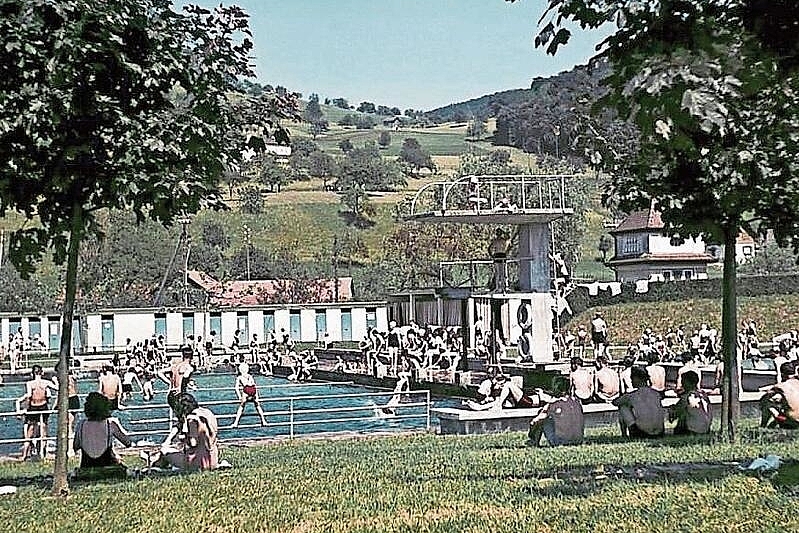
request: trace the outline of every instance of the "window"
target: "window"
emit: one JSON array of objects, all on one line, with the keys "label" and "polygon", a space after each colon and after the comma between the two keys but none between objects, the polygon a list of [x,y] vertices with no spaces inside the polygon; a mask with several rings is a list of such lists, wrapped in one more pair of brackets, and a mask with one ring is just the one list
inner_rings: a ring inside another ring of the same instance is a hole
[{"label": "window", "polygon": [[350,309],[341,309],[341,332],[343,341],[352,341],[352,315]]},{"label": "window", "polygon": [[691,270],[683,270],[683,277],[685,280],[689,280],[693,278],[693,271]]},{"label": "window", "polygon": [[635,235],[628,235],[623,237],[622,244],[622,255],[633,255],[642,252],[639,238]]},{"label": "window", "polygon": [[367,329],[376,328],[376,308],[366,308],[366,321]]},{"label": "window", "polygon": [[101,315],[101,345],[103,349],[110,349],[114,347],[114,319],[113,315]]},{"label": "window", "polygon": [[673,280],[673,276],[672,271],[663,271],[662,273],[664,281],[671,281]]}]

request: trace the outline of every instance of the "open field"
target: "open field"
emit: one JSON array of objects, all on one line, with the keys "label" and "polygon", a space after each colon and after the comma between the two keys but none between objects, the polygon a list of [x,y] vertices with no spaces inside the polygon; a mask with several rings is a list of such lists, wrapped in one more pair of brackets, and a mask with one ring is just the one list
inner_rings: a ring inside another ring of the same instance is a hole
[{"label": "open field", "polygon": [[[246,449],[226,447],[222,454],[236,466],[230,471],[73,486],[70,496],[63,500],[49,498],[46,479],[35,478],[14,495],[0,497],[0,521],[6,531],[27,531],[92,532],[96,531],[194,533],[199,532],[394,532],[405,531],[519,533],[529,531],[584,532],[719,532],[796,531],[799,525],[796,513],[796,480],[785,467],[774,480],[740,473],[737,464],[770,452],[789,460],[799,458],[799,441],[785,433],[747,429],[740,444],[669,437],[661,441],[623,442],[610,429],[592,430],[589,443],[577,447],[526,449],[522,433],[470,437],[422,435],[319,441],[296,441]],[[19,483],[23,477],[45,471],[46,465],[0,465],[2,483]],[[140,460],[129,458],[131,466]]]}]

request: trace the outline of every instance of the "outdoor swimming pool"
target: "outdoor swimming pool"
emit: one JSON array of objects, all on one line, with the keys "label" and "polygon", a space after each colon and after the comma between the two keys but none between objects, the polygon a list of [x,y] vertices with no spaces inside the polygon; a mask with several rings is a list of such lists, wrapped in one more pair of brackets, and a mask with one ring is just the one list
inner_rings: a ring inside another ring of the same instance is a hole
[{"label": "outdoor swimming pool", "polygon": [[[234,391],[235,375],[213,373],[195,375],[197,390],[192,391],[200,404],[211,409],[218,416],[221,440],[251,439],[349,433],[364,434],[424,430],[430,426],[429,407],[454,406],[460,402],[454,399],[430,399],[426,390],[403,394],[401,403],[394,416],[386,416],[379,408],[388,402],[393,392],[368,388],[348,383],[292,382],[282,378],[255,375],[261,405],[267,417],[267,425],[262,427],[253,404],[246,405],[239,428],[231,428],[238,405]],[[115,412],[124,427],[134,435],[134,441],[160,442],[168,432],[170,425],[170,411],[166,404],[166,384],[157,382],[155,399],[145,403],[137,389],[125,408]],[[8,384],[0,388],[0,454],[17,453],[21,444],[8,441],[22,438],[22,415],[13,413],[16,399],[24,393],[24,384]],[[97,390],[97,380],[79,380],[81,400],[90,392]],[[48,436],[55,436],[56,416],[51,414],[48,426]],[[55,409],[55,402],[51,400],[51,408]]]}]

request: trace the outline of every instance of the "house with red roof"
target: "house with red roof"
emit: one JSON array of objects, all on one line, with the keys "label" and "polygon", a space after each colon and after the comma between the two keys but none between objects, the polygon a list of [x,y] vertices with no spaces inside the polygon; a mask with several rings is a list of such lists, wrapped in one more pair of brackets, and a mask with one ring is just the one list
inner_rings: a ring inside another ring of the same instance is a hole
[{"label": "house with red roof", "polygon": [[615,271],[617,282],[634,282],[640,280],[679,280],[707,278],[707,265],[718,260],[707,252],[704,239],[686,239],[681,244],[664,233],[665,226],[658,211],[653,204],[650,209],[633,212],[626,217],[610,232],[615,242],[615,256],[606,264]]},{"label": "house with red roof", "polygon": [[201,289],[208,295],[210,305],[214,307],[243,307],[270,304],[343,302],[352,300],[352,277],[341,277],[334,279],[293,280],[289,279],[255,280],[232,280],[223,282],[202,271],[188,270],[187,279],[192,285]]}]

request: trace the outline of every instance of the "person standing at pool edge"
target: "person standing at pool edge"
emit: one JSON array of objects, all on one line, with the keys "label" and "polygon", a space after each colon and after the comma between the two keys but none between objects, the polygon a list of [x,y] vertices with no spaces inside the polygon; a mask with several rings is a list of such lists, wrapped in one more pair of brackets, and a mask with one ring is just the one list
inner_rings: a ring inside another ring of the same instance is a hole
[{"label": "person standing at pool edge", "polygon": [[244,408],[247,403],[253,403],[260,418],[262,427],[266,425],[266,419],[265,414],[259,403],[256,383],[249,371],[249,366],[246,362],[239,365],[239,375],[236,380],[235,385],[235,391],[240,402],[232,427],[238,427]]}]

